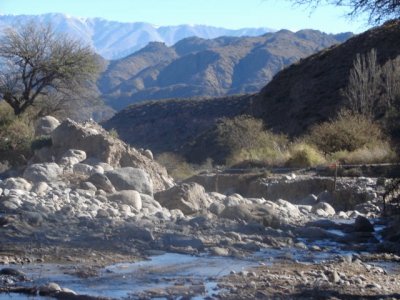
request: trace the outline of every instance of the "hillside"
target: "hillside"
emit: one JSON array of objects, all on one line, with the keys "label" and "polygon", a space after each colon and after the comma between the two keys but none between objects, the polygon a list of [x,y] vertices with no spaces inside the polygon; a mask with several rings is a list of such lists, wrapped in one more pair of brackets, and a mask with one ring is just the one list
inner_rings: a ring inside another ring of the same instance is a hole
[{"label": "hillside", "polygon": [[127,22],[127,23],[112,21],[99,18],[78,18],[59,13],[51,13],[53,14],[33,15],[0,15],[0,30],[6,27],[13,27],[30,22],[50,22],[58,32],[66,33],[73,37],[81,40],[95,49],[96,52],[107,59],[117,59],[128,55],[142,48],[152,41],[164,42],[168,45],[172,45],[181,40],[188,37],[195,36],[207,39],[211,39],[221,36],[257,36],[273,30],[266,28],[243,28],[234,30],[230,29],[201,25],[157,26],[143,22]]},{"label": "hillside", "polygon": [[[196,101],[178,100],[173,100],[132,105],[117,114],[104,125],[108,128],[115,128],[124,140],[136,146],[154,149],[156,153],[168,151],[176,151],[183,154],[188,150],[184,146],[192,143],[199,137],[204,138],[204,133],[212,128],[217,118],[224,117],[231,117],[242,114],[247,114],[263,118],[265,123],[276,132],[283,132],[295,136],[302,135],[309,126],[328,119],[337,113],[344,105],[344,100],[340,92],[347,84],[350,69],[357,53],[366,53],[373,48],[377,48],[379,63],[383,63],[400,55],[400,49],[396,46],[400,44],[400,21],[394,21],[354,37],[344,43],[319,52],[294,64],[277,74],[270,83],[257,94],[238,97],[229,97]],[[207,151],[212,151],[212,144]],[[197,149],[189,148],[192,152]]]},{"label": "hillside", "polygon": [[156,153],[168,152],[169,151],[181,152],[183,145],[193,140],[203,132],[213,126],[216,120],[222,117],[232,117],[243,113],[248,110],[253,100],[253,96],[234,96],[214,99],[182,100],[173,99],[169,100],[153,101],[145,102],[133,105],[119,112],[112,118],[102,125],[107,129],[116,129],[121,139],[128,143],[140,148],[149,148]]},{"label": "hillside", "polygon": [[187,38],[170,47],[163,43],[155,42],[151,43],[139,51],[120,60],[112,61],[100,80],[98,85],[108,105],[118,110],[130,104],[146,100],[173,98],[189,98],[197,96],[216,97],[236,94],[253,93],[259,91],[275,74],[289,65],[320,50],[343,41],[350,37],[351,33],[335,35],[330,35],[312,30],[303,30],[296,32],[282,30],[275,33],[270,33],[257,37],[224,37],[208,40],[197,37]]},{"label": "hillside", "polygon": [[383,65],[387,60],[392,59],[400,55],[400,20],[388,22],[381,26],[365,32],[350,39],[345,43],[331,47],[308,57],[278,73],[270,83],[262,89],[256,101],[256,107],[257,116],[263,118],[268,127],[273,128],[277,131],[286,133],[295,136],[302,134],[309,126],[328,119],[335,115],[339,109],[345,105],[345,100],[341,92],[347,85],[350,71],[353,65],[353,61],[358,53],[365,54],[375,47],[379,64]]}]

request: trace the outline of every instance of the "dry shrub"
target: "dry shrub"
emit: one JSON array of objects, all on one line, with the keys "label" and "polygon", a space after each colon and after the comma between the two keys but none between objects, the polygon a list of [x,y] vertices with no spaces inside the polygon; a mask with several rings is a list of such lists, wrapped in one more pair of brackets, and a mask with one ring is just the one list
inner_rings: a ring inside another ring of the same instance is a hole
[{"label": "dry shrub", "polygon": [[321,153],[314,147],[303,142],[297,142],[291,147],[290,152],[290,157],[285,164],[290,167],[311,167],[319,165],[326,163],[326,161],[322,153]]},{"label": "dry shrub", "polygon": [[312,128],[308,136],[305,138],[308,143],[315,145],[318,149],[326,154],[330,154],[340,151],[347,151],[351,152],[363,148],[381,144],[385,142],[385,138],[379,125],[375,123],[370,119],[362,115],[352,113],[349,111],[342,111],[335,120],[334,120],[317,125]]},{"label": "dry shrub", "polygon": [[364,164],[383,163],[396,162],[398,159],[396,153],[391,148],[388,142],[379,145],[375,145],[371,147],[366,147],[360,148],[350,152],[345,150],[334,153],[331,156],[332,160],[339,161],[345,164]]},{"label": "dry shrub", "polygon": [[223,119],[218,125],[218,141],[219,145],[229,150],[229,154],[226,159],[226,165],[234,165],[244,161],[259,161],[269,165],[279,165],[287,159],[287,154],[288,140],[286,136],[281,134],[273,134],[272,132],[265,130],[263,121],[249,116],[239,116],[232,119]]}]

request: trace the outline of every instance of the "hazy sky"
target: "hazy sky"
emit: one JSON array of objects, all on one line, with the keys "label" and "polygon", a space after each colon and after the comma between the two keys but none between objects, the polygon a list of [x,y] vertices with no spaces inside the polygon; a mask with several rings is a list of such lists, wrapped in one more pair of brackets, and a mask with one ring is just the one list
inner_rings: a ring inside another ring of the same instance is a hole
[{"label": "hazy sky", "polygon": [[133,22],[140,21],[147,22],[157,25],[201,24],[230,28],[253,27],[267,27],[275,29],[284,29],[297,30],[307,28],[317,29],[329,33],[346,32],[344,31],[360,32],[367,29],[366,20],[361,18],[352,21],[345,17],[347,9],[330,6],[323,6],[313,10],[306,7],[294,7],[290,2],[283,0],[0,0],[0,14],[40,14],[52,12],[59,12],[78,17],[97,17],[124,22]]}]

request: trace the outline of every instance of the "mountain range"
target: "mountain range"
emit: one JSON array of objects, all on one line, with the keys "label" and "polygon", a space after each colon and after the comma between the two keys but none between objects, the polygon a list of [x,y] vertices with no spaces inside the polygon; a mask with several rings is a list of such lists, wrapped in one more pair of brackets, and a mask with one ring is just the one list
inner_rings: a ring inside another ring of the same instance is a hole
[{"label": "mountain range", "polygon": [[271,80],[275,74],[295,62],[325,48],[342,42],[351,37],[352,33],[344,33],[335,35],[323,33],[315,30],[302,30],[295,32],[282,30],[255,37],[221,37],[213,39],[205,39],[198,37],[192,37],[184,39],[169,47],[166,43],[152,42],[142,49],[122,59],[111,61],[98,82],[98,86],[106,103],[118,111],[130,104],[146,100],[153,100],[171,98],[216,97],[231,95],[257,92]]},{"label": "mountain range", "polygon": [[181,40],[188,37],[195,36],[207,39],[211,39],[221,36],[257,36],[273,30],[266,27],[254,28],[231,29],[202,25],[157,26],[143,22],[134,22],[126,23],[108,20],[100,18],[78,18],[59,13],[51,13],[40,15],[0,15],[0,31],[6,27],[13,27],[30,22],[37,22],[52,23],[55,30],[59,32],[67,33],[72,37],[81,40],[92,47],[100,55],[108,60],[121,58],[130,54],[142,48],[152,41],[162,42],[168,45],[172,45]]},{"label": "mountain range", "polygon": [[226,97],[212,99],[154,101],[135,104],[128,107],[118,113],[103,125],[107,128],[114,128],[122,139],[138,147],[153,149],[155,153],[172,152],[183,155],[188,159],[195,162],[206,158],[208,154],[212,153],[214,145],[209,143],[206,148],[196,148],[212,129],[219,118],[225,117],[229,118],[244,114],[263,119],[267,128],[277,133],[283,133],[293,137],[298,137],[305,133],[310,127],[333,118],[342,109],[346,106],[346,99],[341,91],[348,85],[350,72],[353,67],[353,62],[358,54],[365,54],[375,48],[377,52],[378,64],[383,65],[388,61],[400,56],[400,50],[398,46],[400,42],[400,20],[395,20],[355,36],[343,43],[320,51],[289,66],[276,74],[270,82],[257,93],[249,95]]},{"label": "mountain range", "polygon": [[31,22],[51,23],[56,32],[66,33],[92,46],[99,55],[104,69],[97,83],[98,88],[105,103],[115,110],[120,110],[131,104],[146,100],[156,100],[170,98],[221,97],[228,95],[251,93],[257,92],[271,80],[275,74],[295,62],[329,46],[340,43],[351,37],[352,33],[328,34],[313,30],[302,30],[295,32],[284,30],[273,32],[267,28],[249,28],[233,30],[200,25],[192,26],[188,25],[159,27],[146,23],[123,23],[96,18],[76,18],[61,14],[46,14],[34,16],[24,15],[14,16],[6,15],[0,16],[0,30],[10,26],[15,27]]}]

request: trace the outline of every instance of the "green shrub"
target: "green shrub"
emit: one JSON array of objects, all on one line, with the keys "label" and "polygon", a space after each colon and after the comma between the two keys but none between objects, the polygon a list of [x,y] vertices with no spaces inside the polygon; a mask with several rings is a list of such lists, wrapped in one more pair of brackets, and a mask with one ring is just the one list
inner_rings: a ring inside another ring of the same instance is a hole
[{"label": "green shrub", "polygon": [[311,167],[319,165],[326,163],[324,156],[314,147],[303,142],[298,142],[293,145],[290,150],[290,157],[285,164],[290,167]]},{"label": "green shrub", "polygon": [[5,101],[1,101],[0,99],[0,127],[3,126],[5,126],[11,123],[15,118],[13,110]]},{"label": "green shrub", "polygon": [[29,121],[21,117],[17,117],[8,124],[0,126],[0,156],[3,160],[7,160],[12,164],[16,164],[23,163],[30,157],[32,153],[31,148],[31,144],[33,140],[34,133],[33,128]]},{"label": "green shrub", "polygon": [[310,131],[309,135],[305,138],[307,142],[315,145],[318,149],[326,154],[330,154],[340,151],[347,151],[351,152],[358,149],[380,144],[385,140],[381,129],[377,123],[362,115],[352,113],[348,111],[342,111],[336,119],[313,127]]}]

